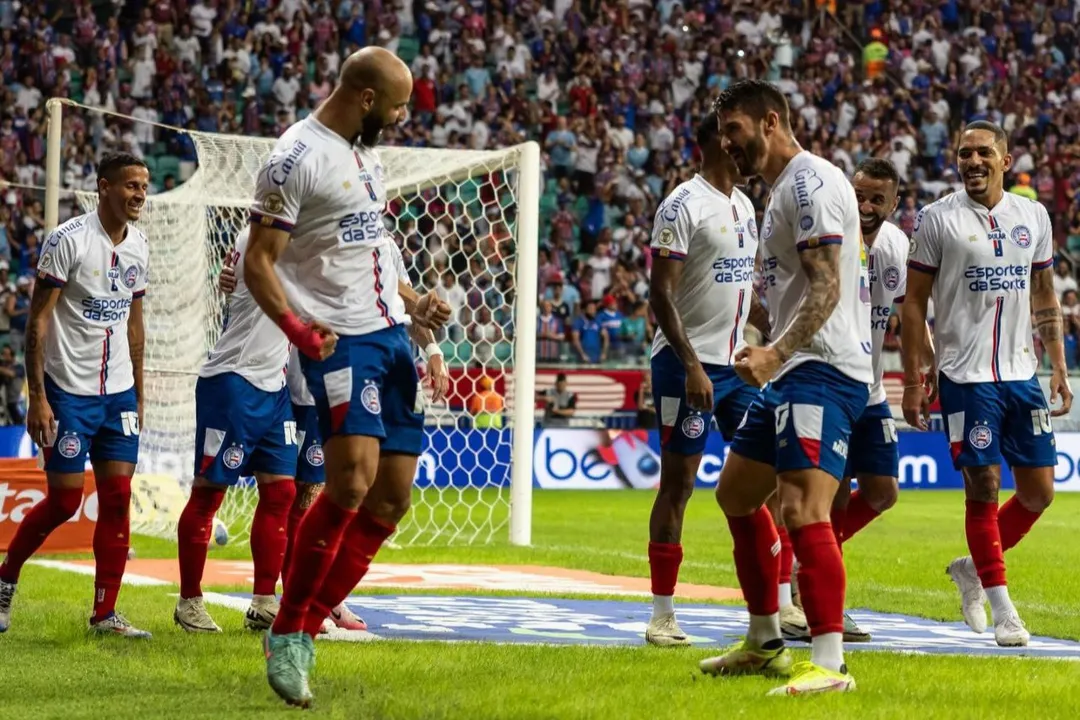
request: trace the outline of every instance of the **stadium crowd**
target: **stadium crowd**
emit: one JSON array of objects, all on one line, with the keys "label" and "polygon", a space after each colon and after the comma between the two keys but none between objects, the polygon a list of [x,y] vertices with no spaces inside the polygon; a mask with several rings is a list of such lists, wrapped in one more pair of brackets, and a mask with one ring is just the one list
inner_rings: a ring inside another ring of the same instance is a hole
[{"label": "stadium crowd", "polygon": [[[86,0],[71,3],[0,0],[0,68],[4,82],[0,137],[0,180],[6,182],[0,206],[0,333],[18,351],[44,220],[41,187],[44,183],[46,100],[54,95],[137,119],[80,111],[64,112],[62,176],[66,189],[94,189],[94,161],[106,149],[126,149],[148,160],[156,192],[171,189],[189,177],[198,158],[189,136],[164,127],[273,137],[328,96],[343,56],[370,43],[393,49],[411,65],[416,81],[410,120],[383,139],[384,143],[419,147],[484,149],[537,140],[543,147],[538,358],[541,363],[638,363],[647,355],[653,327],[647,304],[650,225],[658,201],[697,170],[693,132],[716,93],[743,76],[771,79],[789,98],[798,139],[849,172],[866,156],[889,157],[904,180],[895,223],[910,233],[920,206],[961,186],[952,163],[959,126],[983,118],[1002,124],[1010,136],[1015,161],[1006,187],[1044,203],[1051,212],[1060,251],[1059,277],[1070,342],[1070,364],[1077,364],[1080,311],[1071,255],[1080,251],[1080,61],[1076,48],[1076,7],[1070,0],[999,6],[964,0],[930,3],[674,0]],[[481,212],[470,215],[451,201],[446,225],[398,220],[413,280],[438,289],[457,314],[446,344],[458,361],[509,357],[512,332],[512,265],[501,260],[513,210],[500,217],[498,186],[475,193]],[[760,212],[768,189],[754,182],[747,191]],[[70,196],[62,204],[61,219],[78,212]]]}]

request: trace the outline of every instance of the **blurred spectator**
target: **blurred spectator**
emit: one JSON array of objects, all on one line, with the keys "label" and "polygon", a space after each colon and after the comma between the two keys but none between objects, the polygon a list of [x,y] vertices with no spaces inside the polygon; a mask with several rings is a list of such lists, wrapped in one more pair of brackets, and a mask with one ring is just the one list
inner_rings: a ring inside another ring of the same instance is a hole
[{"label": "blurred spectator", "polygon": [[647,370],[643,373],[642,382],[639,387],[636,399],[637,415],[636,423],[638,428],[645,429],[652,429],[657,427],[657,416],[653,394],[651,371]]},{"label": "blurred spectator", "polygon": [[563,320],[554,313],[552,301],[548,300],[543,300],[540,305],[540,314],[537,325],[537,361],[541,363],[549,363],[558,362],[562,356],[562,349],[565,338]]},{"label": "blurred spectator", "polygon": [[538,394],[545,403],[544,426],[549,427],[568,427],[576,411],[577,395],[568,389],[567,377],[565,373],[559,373],[556,377],[556,381],[554,387]]},{"label": "blurred spectator", "polygon": [[3,404],[8,425],[22,425],[24,417],[22,399],[26,376],[24,365],[17,360],[15,352],[10,345],[4,345],[0,350],[0,387],[3,391]]},{"label": "blurred spectator", "polygon": [[478,379],[478,391],[469,401],[468,408],[473,417],[473,426],[477,428],[503,428],[503,412],[505,405],[504,399],[494,388],[494,382],[491,377],[484,375]]},{"label": "blurred spectator", "polygon": [[610,344],[609,335],[597,318],[597,308],[595,300],[585,301],[583,314],[574,320],[571,333],[571,341],[575,352],[582,363],[589,364],[596,364],[606,360]]}]

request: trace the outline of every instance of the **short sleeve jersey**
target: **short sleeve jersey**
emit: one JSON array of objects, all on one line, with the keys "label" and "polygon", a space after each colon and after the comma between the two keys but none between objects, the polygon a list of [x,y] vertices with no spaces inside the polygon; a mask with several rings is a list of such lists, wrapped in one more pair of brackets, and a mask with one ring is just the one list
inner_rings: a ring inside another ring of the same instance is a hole
[{"label": "short sleeve jersey", "polygon": [[868,405],[878,405],[887,399],[883,383],[882,350],[889,319],[894,303],[902,302],[906,290],[908,238],[896,225],[886,221],[880,228],[873,244],[867,251],[871,301],[870,305],[872,344],[873,380]]},{"label": "short sleeve jersey", "polygon": [[839,245],[840,299],[833,312],[807,346],[795,352],[776,374],[777,379],[797,365],[810,361],[823,361],[854,380],[871,384],[873,380],[867,269],[862,245],[858,206],[853,188],[839,167],[804,150],[793,158],[775,181],[766,208],[761,230],[762,275],[773,335],[778,337],[788,329],[796,317],[810,286],[809,279],[801,264],[800,253],[824,245]]},{"label": "short sleeve jersey", "polygon": [[934,274],[932,294],[935,311],[934,331],[938,368],[955,383],[998,382],[1031,379],[1038,365],[1033,347],[1030,302],[1031,273],[1052,267],[1054,247],[1049,216],[1042,204],[1007,192],[992,210],[976,202],[963,189],[926,206],[917,218],[908,258],[909,271]]},{"label": "short sleeve jersey", "polygon": [[77,395],[109,395],[127,391],[135,385],[128,340],[128,322],[132,302],[144,296],[148,284],[149,248],[147,236],[134,226],[128,224],[124,239],[115,246],[101,224],[98,211],[69,219],[51,233],[42,247],[37,269],[39,284],[62,288],[47,331],[45,350],[45,373],[64,391]]},{"label": "short sleeve jersey", "polygon": [[250,222],[287,230],[292,240],[277,261],[276,269],[291,305],[304,319],[319,319],[340,335],[364,335],[404,322],[403,305],[396,305],[398,275],[395,270],[389,245],[394,244],[385,224],[386,194],[383,165],[374,149],[355,147],[311,116],[291,126],[278,141],[271,156],[258,175]]},{"label": "short sleeve jersey", "polygon": [[254,386],[266,392],[277,392],[284,386],[286,367],[289,356],[289,342],[276,323],[265,314],[251,295],[245,283],[243,259],[249,237],[249,229],[245,228],[238,234],[232,253],[237,285],[227,302],[223,332],[199,372],[200,377],[210,377],[230,372],[238,373]]},{"label": "short sleeve jersey", "polygon": [[[700,362],[719,365],[731,365],[736,351],[745,344],[743,336],[749,311],[757,246],[757,232],[754,209],[750,200],[736,188],[730,198],[714,187],[699,174],[680,185],[661,204],[654,218],[651,251],[654,258],[668,258],[686,263],[673,299],[688,338]],[[670,344],[659,329],[653,340],[652,356]]]}]

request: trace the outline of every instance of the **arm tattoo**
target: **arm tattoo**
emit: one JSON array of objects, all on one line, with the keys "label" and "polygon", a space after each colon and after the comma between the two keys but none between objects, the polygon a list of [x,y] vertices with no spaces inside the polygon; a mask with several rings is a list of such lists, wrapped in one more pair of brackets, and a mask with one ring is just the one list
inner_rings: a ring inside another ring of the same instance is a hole
[{"label": "arm tattoo", "polygon": [[1053,272],[1052,268],[1032,272],[1031,297],[1031,302],[1034,315],[1036,328],[1044,345],[1063,342],[1063,320],[1060,305],[1053,287]]},{"label": "arm tattoo", "polygon": [[51,311],[51,301],[53,293],[45,285],[37,287],[32,295],[25,337],[25,360],[28,388],[30,395],[44,395],[44,336]]},{"label": "arm tattoo", "polygon": [[796,352],[808,346],[835,309],[840,297],[840,284],[839,261],[841,244],[828,244],[805,250],[800,253],[801,264],[808,277],[809,289],[800,306],[794,319],[785,332],[772,343],[772,348],[776,350],[782,361],[786,361]]},{"label": "arm tattoo", "polygon": [[753,326],[761,332],[763,337],[766,341],[770,338],[771,328],[768,312],[761,302],[760,298],[756,292],[751,291],[751,302],[747,318],[749,324]]}]

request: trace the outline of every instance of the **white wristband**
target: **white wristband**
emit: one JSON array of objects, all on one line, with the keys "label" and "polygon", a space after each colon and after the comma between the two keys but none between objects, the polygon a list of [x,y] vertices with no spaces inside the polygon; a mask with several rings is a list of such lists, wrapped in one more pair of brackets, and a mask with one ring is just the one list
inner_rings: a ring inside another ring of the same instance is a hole
[{"label": "white wristband", "polygon": [[423,353],[426,361],[433,357],[436,356],[442,357],[443,353],[440,346],[437,342],[432,342],[424,349]]}]

